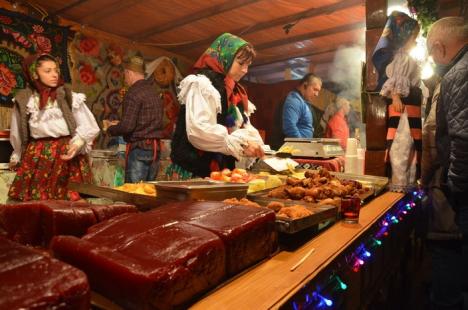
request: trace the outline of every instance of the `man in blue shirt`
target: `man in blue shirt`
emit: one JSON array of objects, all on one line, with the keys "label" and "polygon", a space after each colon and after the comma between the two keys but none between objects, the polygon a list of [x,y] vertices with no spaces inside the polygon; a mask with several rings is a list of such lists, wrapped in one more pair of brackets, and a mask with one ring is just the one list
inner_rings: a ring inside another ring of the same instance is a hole
[{"label": "man in blue shirt", "polygon": [[318,96],[322,86],[322,82],[320,78],[310,73],[302,78],[299,86],[294,90],[289,93],[285,100],[283,108],[283,118],[282,116],[283,124],[283,132],[285,137],[306,138],[312,138],[314,129],[313,124],[313,119],[312,110],[310,106],[313,98]]}]

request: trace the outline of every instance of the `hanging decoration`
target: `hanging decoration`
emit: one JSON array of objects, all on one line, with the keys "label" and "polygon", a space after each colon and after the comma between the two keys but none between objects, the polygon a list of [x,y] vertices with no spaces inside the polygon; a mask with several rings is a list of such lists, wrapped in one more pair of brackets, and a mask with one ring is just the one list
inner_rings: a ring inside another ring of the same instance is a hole
[{"label": "hanging decoration", "polygon": [[426,37],[430,26],[438,19],[438,7],[437,0],[407,0],[408,6],[412,14],[415,14],[417,19],[421,26],[422,30],[423,36]]}]

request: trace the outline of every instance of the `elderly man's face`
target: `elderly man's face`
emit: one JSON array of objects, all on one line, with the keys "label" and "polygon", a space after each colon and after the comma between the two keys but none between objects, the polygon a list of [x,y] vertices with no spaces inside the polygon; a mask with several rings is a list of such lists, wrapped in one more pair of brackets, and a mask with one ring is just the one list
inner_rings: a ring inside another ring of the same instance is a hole
[{"label": "elderly man's face", "polygon": [[430,56],[432,56],[433,59],[436,64],[448,64],[450,61],[450,59],[447,59],[446,54],[446,48],[444,44],[440,41],[436,40],[432,44],[428,44],[428,52]]}]

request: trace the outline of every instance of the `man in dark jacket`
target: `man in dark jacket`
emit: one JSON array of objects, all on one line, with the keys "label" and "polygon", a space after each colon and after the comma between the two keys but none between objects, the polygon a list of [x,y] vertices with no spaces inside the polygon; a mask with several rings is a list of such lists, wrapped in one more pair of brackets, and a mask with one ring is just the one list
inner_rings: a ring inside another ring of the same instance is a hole
[{"label": "man in dark jacket", "polygon": [[159,139],[163,137],[163,103],[159,98],[151,82],[144,79],[144,61],[142,57],[138,56],[133,56],[124,62],[124,69],[125,81],[129,88],[123,99],[123,107],[122,120],[119,122],[110,122],[110,126],[106,131],[113,136],[122,136],[127,144],[126,161],[125,182],[130,183],[136,183],[142,181],[153,181],[157,175],[159,164]]},{"label": "man in dark jacket", "polygon": [[433,285],[446,287],[441,296],[431,296],[436,309],[462,309],[463,303],[463,284],[468,275],[468,200],[466,196],[468,192],[468,52],[468,28],[462,17],[448,17],[439,20],[433,24],[428,34],[427,43],[428,50],[437,65],[437,73],[442,77],[439,100],[437,105],[436,118],[436,143],[438,155],[442,166],[441,187],[456,214],[455,218],[463,239],[447,245],[447,250],[435,263],[434,268],[438,268],[438,274],[445,276],[434,280]]}]

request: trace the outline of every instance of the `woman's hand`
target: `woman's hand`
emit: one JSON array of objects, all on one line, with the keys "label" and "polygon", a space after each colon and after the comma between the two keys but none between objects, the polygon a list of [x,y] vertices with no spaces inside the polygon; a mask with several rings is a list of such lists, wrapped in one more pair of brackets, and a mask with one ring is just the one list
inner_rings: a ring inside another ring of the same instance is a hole
[{"label": "woman's hand", "polygon": [[264,152],[261,146],[255,142],[249,141],[247,145],[245,146],[244,147],[243,152],[245,156],[252,157],[256,157],[261,158],[264,156]]},{"label": "woman's hand", "polygon": [[393,109],[397,112],[402,113],[404,110],[404,106],[399,95],[397,94],[393,94],[392,97],[392,103],[391,105]]},{"label": "woman's hand", "polygon": [[10,161],[9,164],[9,169],[12,171],[16,170],[18,165],[18,162],[16,161]]},{"label": "woman's hand", "polygon": [[71,160],[71,159],[75,157],[79,150],[79,146],[75,144],[71,144],[68,149],[67,154],[63,155],[60,156],[61,159],[65,161]]}]

